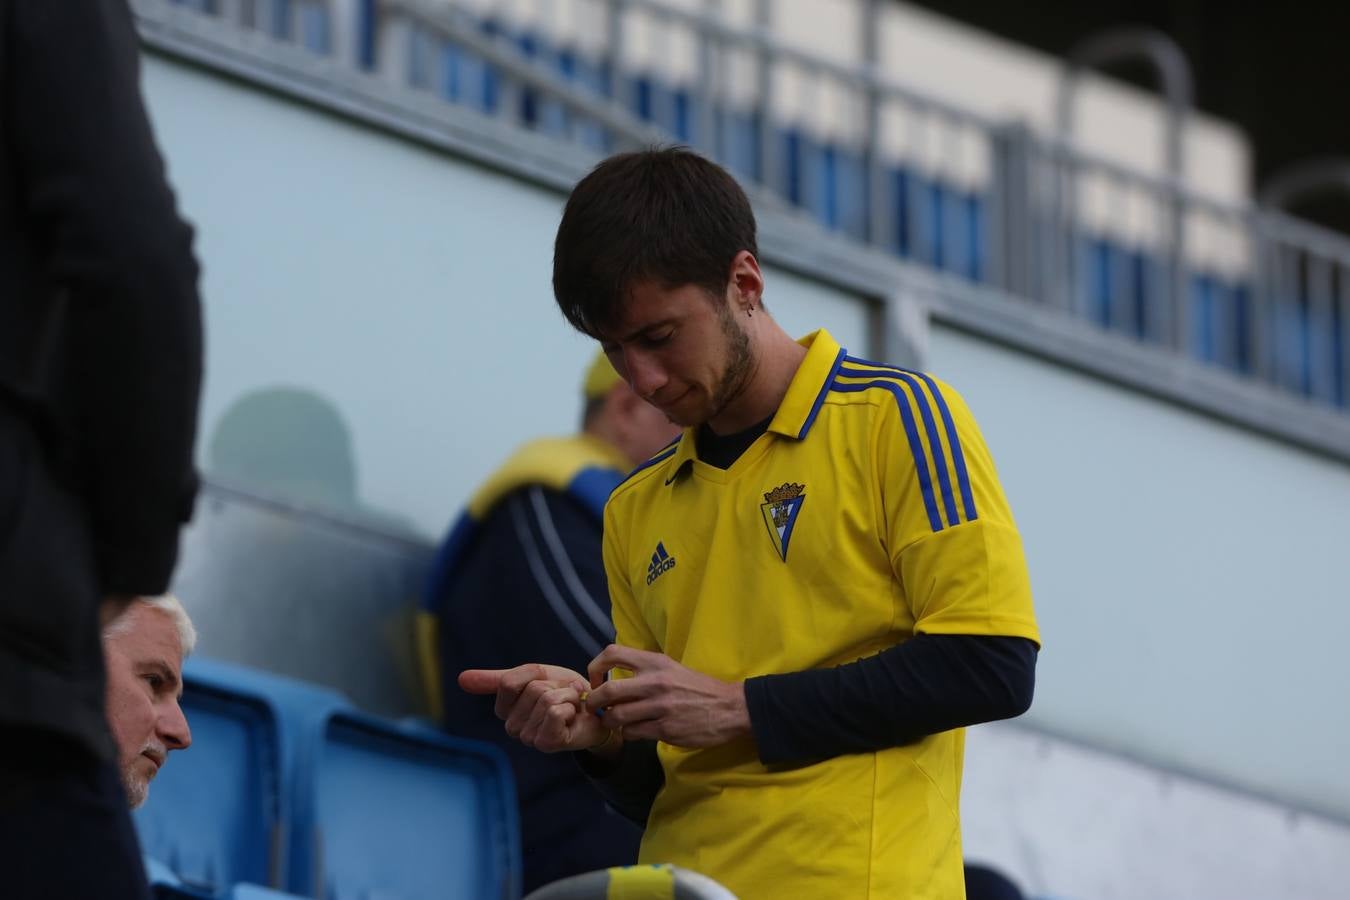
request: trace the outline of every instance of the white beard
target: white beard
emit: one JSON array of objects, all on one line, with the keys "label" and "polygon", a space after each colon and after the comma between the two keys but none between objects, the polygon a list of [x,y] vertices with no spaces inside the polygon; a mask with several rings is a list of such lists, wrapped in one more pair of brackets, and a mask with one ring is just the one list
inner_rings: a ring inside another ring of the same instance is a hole
[{"label": "white beard", "polygon": [[133,810],[138,809],[144,803],[148,796],[149,786],[149,780],[129,769],[123,771],[122,776],[123,787],[127,798],[129,808]]},{"label": "white beard", "polygon": [[[135,767],[136,759],[121,772],[124,789],[130,809],[138,809],[146,800],[148,796],[150,778],[143,777],[138,774]],[[138,760],[144,752],[152,750],[159,754],[161,759],[167,759],[167,748],[159,742],[152,739],[145,744],[136,758]]]}]

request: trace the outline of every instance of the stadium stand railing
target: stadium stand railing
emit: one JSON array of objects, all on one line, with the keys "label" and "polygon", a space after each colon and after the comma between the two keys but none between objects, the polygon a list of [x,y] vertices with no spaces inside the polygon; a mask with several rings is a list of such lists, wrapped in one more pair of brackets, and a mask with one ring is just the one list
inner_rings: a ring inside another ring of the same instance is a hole
[{"label": "stadium stand railing", "polygon": [[[1063,135],[1043,135],[963,109],[878,74],[875,65],[840,63],[786,44],[763,27],[733,27],[712,11],[689,11],[654,0],[609,0],[605,41],[600,53],[551,38],[544,30],[454,4],[424,0],[178,0],[180,4],[463,106],[604,153],[665,139],[691,144],[823,225],[858,242],[974,283],[993,285],[1071,317],[1334,409],[1350,408],[1350,238],[1270,210],[1221,202],[1201,194],[1174,176],[1147,175],[1084,152]],[[683,39],[662,46],[694,55],[692,80],[670,81],[652,66],[624,64],[624,28],[634,11]],[[822,134],[811,122],[774,116],[775,99],[786,90],[818,91],[823,84],[848,100],[854,125],[848,137]],[[896,123],[945,150],[928,163],[880,139],[884,122]],[[721,75],[733,62],[748,63],[755,74],[752,98],[732,98]],[[975,156],[981,177],[960,174],[952,159]]]}]

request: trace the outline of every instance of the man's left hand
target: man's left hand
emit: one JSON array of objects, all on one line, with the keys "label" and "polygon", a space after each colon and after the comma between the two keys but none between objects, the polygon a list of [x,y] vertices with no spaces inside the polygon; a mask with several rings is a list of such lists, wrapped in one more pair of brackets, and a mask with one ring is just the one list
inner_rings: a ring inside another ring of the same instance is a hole
[{"label": "man's left hand", "polygon": [[[751,733],[743,682],[730,683],[692,670],[663,654],[610,644],[587,667],[592,688],[584,702],[589,710],[602,712],[605,727],[619,730],[624,740],[651,739],[686,748],[704,748],[718,746]],[[634,674],[630,677],[604,681],[605,673],[614,668],[627,669]]]}]

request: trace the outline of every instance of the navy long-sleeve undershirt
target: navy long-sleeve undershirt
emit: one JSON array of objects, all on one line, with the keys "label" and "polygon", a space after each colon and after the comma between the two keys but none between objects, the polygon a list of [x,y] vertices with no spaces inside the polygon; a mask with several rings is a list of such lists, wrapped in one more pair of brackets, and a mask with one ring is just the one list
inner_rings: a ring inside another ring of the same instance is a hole
[{"label": "navy long-sleeve undershirt", "polygon": [[[805,764],[846,754],[876,751],[913,742],[942,731],[1020,715],[1029,708],[1033,694],[1037,644],[1022,637],[921,634],[876,655],[833,668],[751,678],[744,684],[752,731],[760,760],[767,765]],[[641,823],[663,782],[652,741],[628,743],[618,761],[604,761],[583,753],[582,766],[617,810]]]}]

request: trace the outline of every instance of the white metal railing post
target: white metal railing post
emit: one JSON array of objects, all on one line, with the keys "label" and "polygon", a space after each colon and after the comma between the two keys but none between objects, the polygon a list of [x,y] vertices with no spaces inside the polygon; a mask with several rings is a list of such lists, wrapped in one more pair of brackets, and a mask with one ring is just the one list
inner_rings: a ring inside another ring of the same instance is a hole
[{"label": "white metal railing post", "polygon": [[215,8],[217,17],[233,26],[242,26],[242,7],[241,0],[217,0]]},{"label": "white metal railing post", "polygon": [[880,57],[881,0],[862,0],[863,8],[860,39],[864,67],[863,96],[863,133],[864,199],[866,208],[865,239],[874,246],[887,247],[891,242],[890,216],[892,204],[887,202],[889,193],[886,189],[884,164],[880,154],[882,98],[877,85]]},{"label": "white metal railing post", "polygon": [[757,48],[757,81],[759,156],[759,182],[774,191],[779,190],[780,173],[773,114],[775,56],[770,45],[769,37],[772,33],[774,0],[755,0],[755,27],[761,38]]},{"label": "white metal railing post", "polygon": [[704,0],[703,11],[709,21],[700,24],[697,30],[697,38],[699,69],[695,117],[695,144],[711,159],[720,160],[722,156],[718,113],[720,106],[718,99],[723,48],[713,28],[709,27],[721,8],[718,0]]},{"label": "white metal railing post", "polygon": [[[1166,279],[1168,301],[1160,336],[1163,341],[1183,353],[1187,351],[1189,322],[1186,313],[1189,307],[1185,258],[1185,227],[1186,205],[1182,188],[1184,176],[1184,143],[1186,121],[1193,103],[1193,80],[1189,64],[1179,46],[1169,37],[1155,30],[1142,28],[1118,28],[1088,39],[1070,51],[1060,83],[1056,110],[1060,140],[1071,147],[1073,135],[1073,100],[1082,71],[1129,59],[1143,59],[1153,67],[1159,79],[1166,102],[1165,154],[1168,179],[1161,210],[1166,244],[1161,250],[1168,261]],[[1072,223],[1076,172],[1070,171],[1062,202],[1069,204],[1066,240],[1075,240]]]},{"label": "white metal railing post", "polygon": [[375,23],[376,73],[388,82],[406,88],[412,81],[412,43],[414,35],[413,20],[406,10],[400,6],[389,4],[379,0],[376,6]]},{"label": "white metal railing post", "polygon": [[622,59],[624,36],[624,18],[627,8],[626,0],[606,0],[606,50],[608,61],[608,90],[610,98],[625,109],[629,107]]},{"label": "white metal railing post", "polygon": [[363,0],[329,0],[330,45],[330,53],[334,59],[355,70],[362,68],[362,64],[359,44],[360,32],[360,7]]}]

